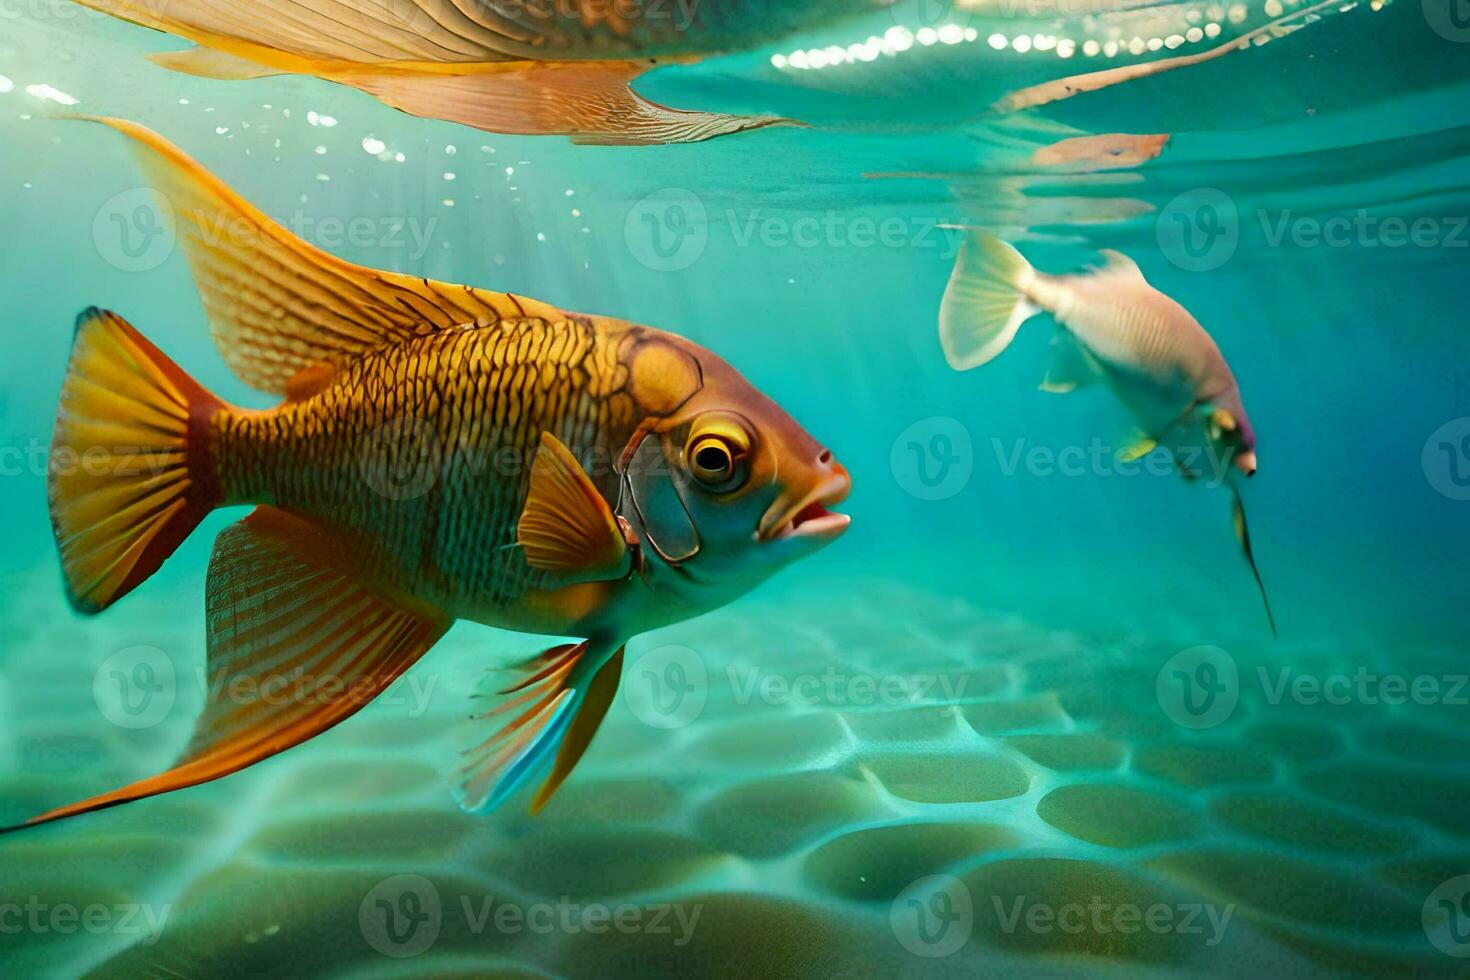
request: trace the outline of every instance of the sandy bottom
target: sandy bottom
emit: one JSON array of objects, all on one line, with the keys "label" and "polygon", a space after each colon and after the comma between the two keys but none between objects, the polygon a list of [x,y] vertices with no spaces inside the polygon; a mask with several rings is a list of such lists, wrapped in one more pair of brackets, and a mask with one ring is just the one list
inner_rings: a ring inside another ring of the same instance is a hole
[{"label": "sandy bottom", "polygon": [[[1178,653],[1186,647],[1053,632],[930,593],[857,579],[818,603],[768,590],[720,613],[634,643],[619,698],[584,763],[541,817],[527,817],[525,799],[488,818],[458,811],[444,781],[483,667],[533,653],[538,641],[462,625],[383,700],[320,739],[217,783],[0,840],[1,901],[42,910],[0,944],[4,975],[598,976],[732,972],[751,975],[1165,974],[1305,976],[1343,972],[1451,974],[1465,963],[1436,948],[1455,941],[1441,884],[1470,872],[1470,755],[1460,706],[1331,705],[1275,694],[1279,668],[1244,654]],[[188,589],[148,588],[98,621],[58,616],[52,570],[9,583],[18,609],[44,609],[45,627],[9,623],[0,689],[0,817],[18,818],[157,770],[183,746],[200,697],[201,605]],[[1280,645],[1262,649],[1297,676],[1356,671],[1363,651]],[[164,652],[176,678],[136,674],[139,643]],[[125,693],[117,679],[140,677],[169,702],[162,712]],[[101,906],[90,925],[51,914]],[[1454,666],[1449,652],[1418,651],[1424,661]]]}]

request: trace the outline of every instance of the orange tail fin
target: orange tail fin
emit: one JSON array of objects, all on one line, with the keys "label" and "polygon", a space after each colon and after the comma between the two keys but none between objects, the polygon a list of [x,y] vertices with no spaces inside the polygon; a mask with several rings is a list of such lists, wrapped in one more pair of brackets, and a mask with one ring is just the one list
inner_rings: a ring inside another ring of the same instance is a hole
[{"label": "orange tail fin", "polygon": [[212,460],[202,442],[204,425],[223,405],[118,315],[93,308],[80,315],[68,370],[61,394],[48,475],[49,506],[69,600],[78,611],[91,614],[108,607],[151,575],[218,503]]}]

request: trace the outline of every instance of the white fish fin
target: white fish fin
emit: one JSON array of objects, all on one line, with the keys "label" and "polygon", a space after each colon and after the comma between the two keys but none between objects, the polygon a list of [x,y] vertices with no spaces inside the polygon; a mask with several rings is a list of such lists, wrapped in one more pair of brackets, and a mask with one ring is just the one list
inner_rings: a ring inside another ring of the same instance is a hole
[{"label": "white fish fin", "polygon": [[1046,375],[1039,388],[1048,393],[1065,394],[1088,386],[1098,380],[1102,371],[1092,354],[1069,333],[1062,332],[1052,342],[1051,361]]},{"label": "white fish fin", "polygon": [[178,243],[188,258],[218,349],[235,374],[254,388],[283,395],[301,371],[324,363],[338,365],[369,351],[439,330],[524,317],[565,318],[555,307],[527,298],[374,269],[343,261],[309,244],[269,218],[175,146],[148,129],[120,119],[77,117],[106,125],[130,137],[154,189],[176,215]]},{"label": "white fish fin", "polygon": [[999,355],[1013,340],[1021,324],[1042,310],[1027,298],[1024,291],[1035,271],[1014,247],[990,234],[972,233],[963,243],[941,304],[939,319],[940,341],[949,364],[956,370],[967,370],[985,363]]},{"label": "white fish fin", "polygon": [[1272,39],[1284,36],[1336,12],[1355,9],[1357,4],[1344,4],[1334,0],[1320,0],[1312,4],[1292,11],[1251,31],[1231,38],[1205,51],[1146,62],[1128,64],[1051,80],[1012,92],[992,105],[994,111],[1008,113],[1039,106],[1085,93],[1095,92],[1123,83],[1181,68],[1190,67],[1224,56],[1232,52],[1249,50]]},{"label": "white fish fin", "polygon": [[1135,261],[1120,252],[1112,249],[1102,249],[1098,252],[1104,259],[1104,264],[1093,271],[1092,276],[1125,279],[1130,279],[1146,284],[1146,280],[1140,268]]}]

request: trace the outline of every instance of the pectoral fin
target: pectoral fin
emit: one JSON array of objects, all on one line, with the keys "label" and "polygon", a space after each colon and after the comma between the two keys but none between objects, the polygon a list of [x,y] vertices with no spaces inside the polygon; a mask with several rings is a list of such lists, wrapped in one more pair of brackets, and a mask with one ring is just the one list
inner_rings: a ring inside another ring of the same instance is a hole
[{"label": "pectoral fin", "polygon": [[1142,458],[1152,452],[1159,444],[1158,440],[1149,436],[1140,436],[1132,443],[1121,450],[1118,457],[1121,462],[1130,463]]},{"label": "pectoral fin", "polygon": [[1209,435],[1214,440],[1219,440],[1225,432],[1232,432],[1236,429],[1238,424],[1233,415],[1225,409],[1214,408],[1209,415]]},{"label": "pectoral fin", "polygon": [[455,790],[463,808],[472,812],[491,812],[545,768],[557,751],[555,764],[532,805],[532,813],[540,810],[581,758],[613,699],[621,673],[622,646],[608,658],[606,645],[585,641],[551,648],[517,668],[524,678],[493,693],[505,700],[470,719],[473,724],[495,723],[495,732],[462,753],[464,759]]},{"label": "pectoral fin", "polygon": [[1059,333],[1052,343],[1051,361],[1046,375],[1039,388],[1047,393],[1064,394],[1086,387],[1097,380],[1100,373],[1098,365],[1087,350],[1070,334]]},{"label": "pectoral fin", "polygon": [[1253,554],[1253,550],[1242,498],[1238,490],[1232,482],[1231,489],[1234,498],[1232,515],[1234,530],[1259,589],[1268,621],[1273,637],[1279,636],[1267,593]]},{"label": "pectoral fin", "polygon": [[517,538],[531,567],[586,581],[613,578],[626,574],[631,564],[625,538],[610,508],[576,458],[552,433],[544,432],[535,458],[525,506],[517,526]]},{"label": "pectoral fin", "polygon": [[219,534],[209,566],[206,606],[208,657],[205,704],[188,747],[172,770],[41,815],[25,825],[43,823],[203,783],[237,771],[318,735],[359,711],[421,657],[451,625],[449,617],[427,608],[411,608],[366,586],[348,558],[337,552],[330,536],[308,522],[266,506]]}]

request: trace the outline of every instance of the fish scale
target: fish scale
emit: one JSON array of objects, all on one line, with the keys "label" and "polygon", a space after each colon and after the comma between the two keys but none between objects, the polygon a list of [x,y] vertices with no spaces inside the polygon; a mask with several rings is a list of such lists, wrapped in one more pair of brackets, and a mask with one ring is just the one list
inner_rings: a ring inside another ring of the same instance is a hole
[{"label": "fish scale", "polygon": [[[454,608],[466,599],[504,606],[548,581],[548,574],[528,567],[519,549],[511,548],[529,480],[529,464],[544,430],[559,435],[579,454],[612,460],[642,418],[624,390],[629,375],[619,356],[637,336],[654,332],[613,321],[525,319],[437,333],[378,350],[342,366],[327,388],[309,398],[265,412],[221,411],[214,419],[213,443],[222,493],[230,502],[266,502],[313,518],[349,539],[364,567],[388,585]],[[363,483],[383,474],[408,475],[403,492],[364,492]],[[591,474],[607,498],[615,499],[615,475],[605,465]]]}]

